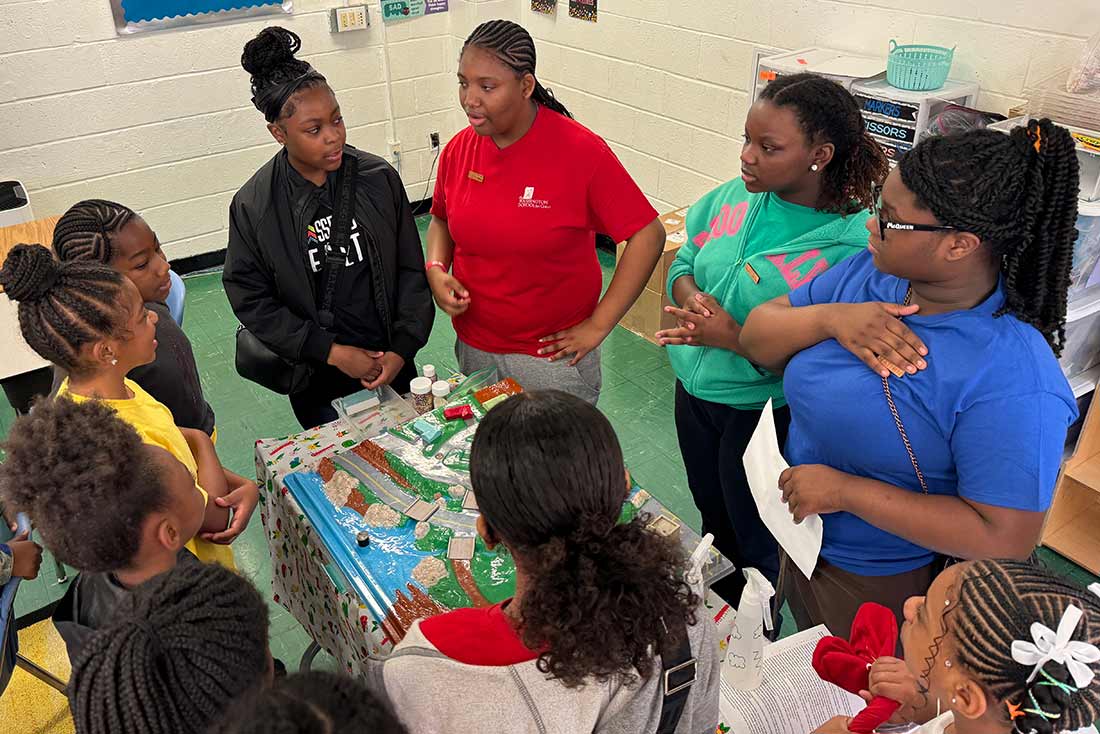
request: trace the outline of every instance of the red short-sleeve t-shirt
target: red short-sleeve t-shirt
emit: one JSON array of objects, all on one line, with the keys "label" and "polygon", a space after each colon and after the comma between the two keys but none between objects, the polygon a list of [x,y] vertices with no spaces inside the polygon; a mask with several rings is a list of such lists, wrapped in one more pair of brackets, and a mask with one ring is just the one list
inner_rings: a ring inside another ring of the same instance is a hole
[{"label": "red short-sleeve t-shirt", "polygon": [[540,338],[575,325],[591,315],[599,300],[602,278],[594,244],[596,231],[620,241],[630,238],[658,215],[604,140],[580,124],[541,106],[530,130],[519,140],[501,151],[490,137],[482,137],[469,127],[458,133],[448,144],[441,158],[432,207],[432,214],[446,222],[454,243],[453,274],[470,292],[470,309],[453,320],[458,337],[469,345],[486,352],[537,354]]}]

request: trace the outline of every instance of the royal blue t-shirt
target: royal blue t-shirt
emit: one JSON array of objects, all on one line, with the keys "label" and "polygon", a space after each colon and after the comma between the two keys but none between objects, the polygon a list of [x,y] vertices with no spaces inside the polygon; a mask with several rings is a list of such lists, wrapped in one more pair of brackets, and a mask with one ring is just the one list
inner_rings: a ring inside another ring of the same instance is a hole
[{"label": "royal blue t-shirt", "polygon": [[[1052,351],[1039,331],[1010,315],[992,316],[1005,302],[1000,286],[987,300],[972,309],[929,316],[905,317],[904,322],[929,347],[926,370],[889,381],[891,392],[931,494],[956,495],[980,503],[1028,511],[1045,511],[1050,504],[1068,427],[1077,417],[1076,401]],[[829,339],[794,355],[784,372],[784,387],[792,418],[785,454],[790,465],[821,464],[920,493],[920,485],[887,403],[880,377],[836,341]],[[823,558],[846,571],[867,576],[893,575],[916,569],[932,561],[934,552],[878,528],[847,512],[824,515]],[[791,305],[798,307],[824,303],[903,302],[909,282],[876,270],[869,251],[853,256],[789,294]]]}]

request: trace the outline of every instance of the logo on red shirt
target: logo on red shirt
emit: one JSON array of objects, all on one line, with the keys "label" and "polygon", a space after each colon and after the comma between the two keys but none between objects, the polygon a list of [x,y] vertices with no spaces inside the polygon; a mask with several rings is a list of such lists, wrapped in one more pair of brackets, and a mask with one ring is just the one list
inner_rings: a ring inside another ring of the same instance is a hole
[{"label": "logo on red shirt", "polygon": [[519,208],[526,208],[547,209],[551,208],[550,202],[545,199],[538,199],[534,198],[535,190],[534,186],[527,186],[524,190],[523,194],[519,199],[518,204]]}]

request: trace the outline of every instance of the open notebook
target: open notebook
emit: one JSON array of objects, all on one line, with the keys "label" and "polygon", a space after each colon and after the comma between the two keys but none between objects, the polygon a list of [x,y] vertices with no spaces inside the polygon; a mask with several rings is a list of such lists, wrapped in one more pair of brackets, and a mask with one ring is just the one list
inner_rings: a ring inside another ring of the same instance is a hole
[{"label": "open notebook", "polygon": [[812,666],[812,655],[818,641],[831,633],[823,626],[819,626],[765,646],[761,686],[752,691],[735,690],[723,679],[721,687],[719,732],[732,732],[736,734],[807,734],[836,715],[853,716],[866,705],[862,699],[820,679]]}]

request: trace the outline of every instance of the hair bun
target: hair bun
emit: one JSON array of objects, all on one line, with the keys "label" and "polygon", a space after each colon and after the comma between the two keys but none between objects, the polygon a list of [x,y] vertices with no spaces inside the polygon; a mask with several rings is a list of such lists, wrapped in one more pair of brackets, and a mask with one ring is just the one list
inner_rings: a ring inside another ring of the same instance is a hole
[{"label": "hair bun", "polygon": [[289,30],[279,26],[272,26],[263,29],[256,37],[246,43],[241,58],[242,67],[254,77],[261,78],[270,76],[275,70],[295,60],[295,55],[301,46],[301,40],[298,35]]},{"label": "hair bun", "polygon": [[1019,718],[1013,720],[1016,732],[1035,732],[1035,734],[1052,734],[1063,729],[1063,716],[1072,705],[1073,696],[1072,677],[1065,665],[1051,661],[1045,665],[1042,672],[1025,690]]},{"label": "hair bun", "polygon": [[20,302],[31,302],[39,300],[46,296],[61,276],[61,266],[50,250],[40,245],[18,244],[11,250],[0,272],[0,284],[11,299]]}]

